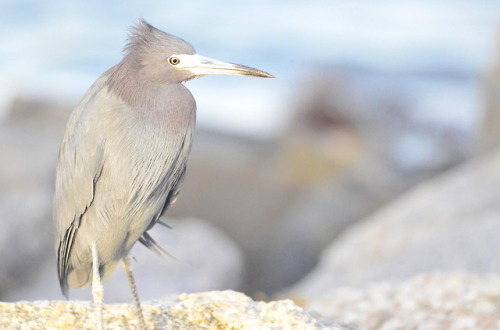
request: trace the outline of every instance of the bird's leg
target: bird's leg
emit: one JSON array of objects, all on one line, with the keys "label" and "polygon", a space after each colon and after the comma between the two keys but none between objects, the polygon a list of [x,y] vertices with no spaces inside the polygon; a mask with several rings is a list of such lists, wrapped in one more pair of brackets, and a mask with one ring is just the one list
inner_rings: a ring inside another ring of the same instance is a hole
[{"label": "bird's leg", "polygon": [[131,258],[130,256],[126,256],[126,257],[122,259],[124,270],[125,270],[130,287],[132,294],[134,302],[135,311],[137,315],[139,321],[139,325],[141,329],[146,329],[145,321],[142,310],[141,304],[139,299],[138,292],[136,287],[134,278],[132,273],[130,264]]},{"label": "bird's leg", "polygon": [[92,244],[92,255],[93,273],[92,292],[96,313],[97,311],[97,328],[100,330],[104,330],[103,306],[103,288],[99,272],[99,263],[96,245],[94,241]]}]

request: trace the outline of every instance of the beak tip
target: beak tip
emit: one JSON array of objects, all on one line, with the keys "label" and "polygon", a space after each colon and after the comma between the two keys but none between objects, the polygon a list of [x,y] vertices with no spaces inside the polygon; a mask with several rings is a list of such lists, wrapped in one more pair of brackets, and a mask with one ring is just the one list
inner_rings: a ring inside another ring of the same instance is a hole
[{"label": "beak tip", "polygon": [[255,70],[258,72],[253,72],[249,75],[262,78],[275,78],[275,76],[266,72],[258,70]]}]

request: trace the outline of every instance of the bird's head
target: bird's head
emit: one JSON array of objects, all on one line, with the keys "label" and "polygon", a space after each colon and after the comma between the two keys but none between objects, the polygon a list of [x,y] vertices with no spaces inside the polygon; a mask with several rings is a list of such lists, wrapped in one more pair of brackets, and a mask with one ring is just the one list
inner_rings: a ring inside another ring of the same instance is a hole
[{"label": "bird's head", "polygon": [[252,68],[240,65],[224,62],[201,56],[196,54],[194,48],[188,43],[181,39],[157,29],[149,24],[145,20],[141,19],[138,24],[134,26],[129,37],[129,42],[125,49],[126,54],[125,59],[135,65],[147,79],[160,83],[179,83],[197,77],[208,75],[235,75],[273,78],[273,76],[265,72]]}]

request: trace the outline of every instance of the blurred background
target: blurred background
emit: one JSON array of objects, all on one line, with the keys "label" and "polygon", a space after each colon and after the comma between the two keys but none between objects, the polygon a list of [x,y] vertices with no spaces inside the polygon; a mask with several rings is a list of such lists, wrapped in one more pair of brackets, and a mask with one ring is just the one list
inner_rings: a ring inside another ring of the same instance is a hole
[{"label": "blurred background", "polygon": [[[155,228],[153,236],[180,261],[162,259],[140,246],[134,248],[136,276],[141,297],[148,299],[178,292],[233,288],[254,295],[272,295],[294,284],[314,268],[323,249],[351,226],[417,184],[495,146],[500,134],[500,2],[493,0],[469,1],[430,0],[420,1],[288,1],[144,1],[138,2],[1,0],[0,5],[0,225],[0,300],[62,299],[58,287],[52,234],[51,205],[57,152],[67,118],[81,96],[100,74],[120,61],[129,27],[143,17],[156,27],[190,42],[201,55],[262,69],[277,77],[271,80],[230,77],[207,77],[186,83],[198,102],[198,125],[187,174],[179,199],[166,216],[174,229]],[[124,276],[119,269],[107,284],[106,301],[131,301]],[[71,296],[88,300],[88,290],[72,291]]]}]

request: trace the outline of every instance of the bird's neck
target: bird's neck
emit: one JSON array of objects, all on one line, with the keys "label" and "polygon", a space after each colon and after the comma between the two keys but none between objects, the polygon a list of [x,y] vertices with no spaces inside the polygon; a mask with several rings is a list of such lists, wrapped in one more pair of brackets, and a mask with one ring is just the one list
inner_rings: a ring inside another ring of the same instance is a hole
[{"label": "bird's neck", "polygon": [[195,119],[196,105],[194,99],[188,90],[181,84],[172,84],[158,83],[147,79],[142,76],[138,68],[125,64],[121,62],[104,74],[108,77],[106,84],[110,92],[124,101],[140,118],[162,126],[168,125],[169,126],[174,125],[179,128],[193,126]]}]

